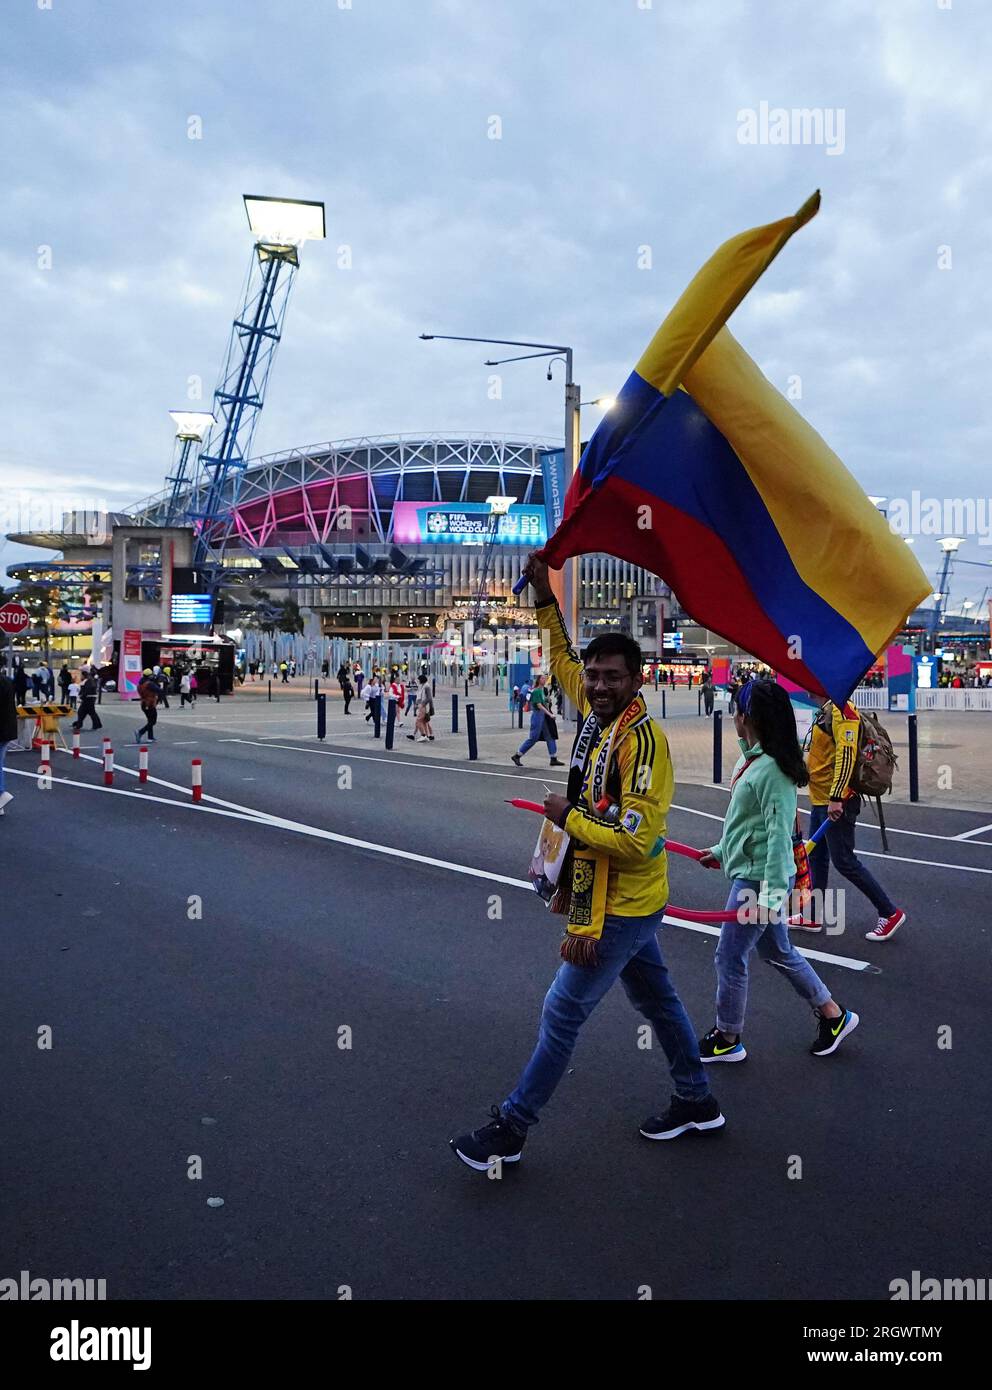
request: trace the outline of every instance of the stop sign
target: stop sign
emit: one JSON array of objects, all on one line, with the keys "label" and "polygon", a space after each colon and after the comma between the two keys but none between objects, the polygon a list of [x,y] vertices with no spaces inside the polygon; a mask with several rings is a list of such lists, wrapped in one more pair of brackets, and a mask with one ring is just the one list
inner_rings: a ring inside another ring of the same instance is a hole
[{"label": "stop sign", "polygon": [[19,634],[30,625],[30,616],[27,609],[20,604],[13,602],[8,602],[0,607],[0,632],[11,635]]}]

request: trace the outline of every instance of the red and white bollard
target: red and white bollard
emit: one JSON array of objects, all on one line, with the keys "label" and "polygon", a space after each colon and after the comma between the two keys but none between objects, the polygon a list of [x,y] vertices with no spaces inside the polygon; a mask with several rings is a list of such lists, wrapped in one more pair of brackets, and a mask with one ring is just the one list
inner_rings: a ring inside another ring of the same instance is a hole
[{"label": "red and white bollard", "polygon": [[105,734],[102,739],[102,746],[104,757],[106,754],[107,750],[111,748],[111,739]]},{"label": "red and white bollard", "polygon": [[104,786],[112,786],[113,782],[113,749],[108,744],[104,751]]},{"label": "red and white bollard", "polygon": [[148,779],[148,763],[149,751],[146,745],[139,746],[139,783],[146,783]]},{"label": "red and white bollard", "polygon": [[72,754],[73,758],[78,760],[80,757],[80,732],[77,730],[72,732]]},{"label": "red and white bollard", "polygon": [[200,802],[202,798],[202,759],[196,758],[191,761],[192,785],[192,800],[196,803]]},{"label": "red and white bollard", "polygon": [[48,740],[43,740],[41,744],[41,761],[39,767],[39,777],[46,778],[51,778],[51,751],[54,745],[52,741]]}]

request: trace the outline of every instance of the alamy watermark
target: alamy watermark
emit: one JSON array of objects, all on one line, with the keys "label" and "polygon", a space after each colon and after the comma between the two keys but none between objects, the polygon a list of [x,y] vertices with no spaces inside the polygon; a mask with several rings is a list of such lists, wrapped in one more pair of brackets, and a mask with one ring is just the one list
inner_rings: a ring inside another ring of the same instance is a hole
[{"label": "alamy watermark", "polygon": [[845,147],[846,114],[844,108],[795,108],[771,107],[767,101],[760,101],[758,108],[742,108],[737,111],[737,140],[742,145],[808,145],[823,146],[828,156],[843,155]]},{"label": "alamy watermark", "polygon": [[920,535],[953,535],[977,539],[980,545],[992,545],[992,498],[979,497],[961,498],[924,497],[915,489],[908,498],[895,497],[887,500],[885,514],[891,530],[899,536]]},{"label": "alamy watermark", "polygon": [[21,1270],[17,1279],[11,1277],[0,1279],[0,1301],[56,1301],[79,1300],[85,1301],[106,1300],[106,1278],[62,1278],[50,1280],[43,1277],[32,1278],[28,1270]]}]

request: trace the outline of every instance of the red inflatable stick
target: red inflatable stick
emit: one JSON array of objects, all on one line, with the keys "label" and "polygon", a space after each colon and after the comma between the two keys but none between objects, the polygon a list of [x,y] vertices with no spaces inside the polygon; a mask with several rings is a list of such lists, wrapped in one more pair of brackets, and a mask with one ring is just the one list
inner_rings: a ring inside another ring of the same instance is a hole
[{"label": "red inflatable stick", "polygon": [[506,803],[511,805],[517,808],[532,811],[544,815],[544,805],[527,800],[518,798],[512,799],[505,799]]}]

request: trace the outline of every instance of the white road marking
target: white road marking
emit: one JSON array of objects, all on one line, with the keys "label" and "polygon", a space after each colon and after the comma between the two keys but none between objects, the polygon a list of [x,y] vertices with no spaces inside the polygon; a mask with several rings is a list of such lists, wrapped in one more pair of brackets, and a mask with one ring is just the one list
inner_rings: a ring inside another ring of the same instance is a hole
[{"label": "white road marking", "polygon": [[992,824],[988,824],[977,828],[957,835],[951,838],[960,841],[965,841],[976,835],[980,834],[987,831],[992,831]]},{"label": "white road marking", "polygon": [[[444,764],[433,764],[420,761],[393,760],[388,758],[357,754],[348,751],[311,748],[297,748],[292,745],[261,743],[257,741],[237,738],[227,738],[218,741],[252,746],[269,747],[312,755],[378,762],[389,762],[392,767],[417,767],[463,774],[515,780],[530,780],[544,784],[548,781],[557,786],[567,786],[567,781],[531,776],[524,773],[508,773],[469,768],[451,767]],[[992,874],[992,869],[949,864],[876,852],[860,850],[859,853],[865,857],[973,872]],[[672,809],[722,823],[723,816],[673,802]],[[951,841],[959,837],[923,835],[920,831],[922,837]],[[904,834],[917,835],[917,832],[903,830]],[[977,845],[983,843],[971,841]]]},{"label": "white road marking", "polygon": [[[229,810],[178,802],[146,793],[130,792],[116,788],[52,777],[53,783],[75,786],[87,790],[126,796],[191,811],[197,810],[241,820],[250,824],[262,825],[369,851],[391,857],[428,865],[459,874],[523,889],[529,893],[534,891],[531,882],[389,846],[362,840],[245,807],[237,807],[235,803],[225,803]],[[797,947],[802,954],[824,962],[860,971],[870,968],[870,964],[850,958],[809,951]],[[718,928],[696,923],[689,923],[665,914],[663,921],[681,928],[719,935]],[[10,769],[16,775],[36,780],[40,774]],[[97,763],[101,759],[89,759]]]}]

